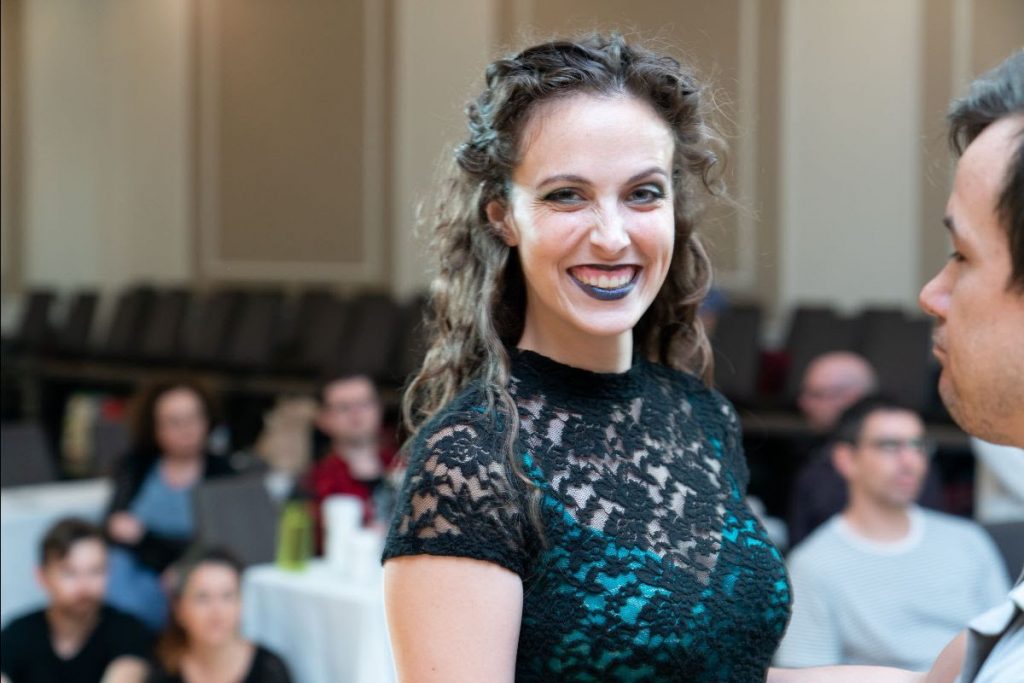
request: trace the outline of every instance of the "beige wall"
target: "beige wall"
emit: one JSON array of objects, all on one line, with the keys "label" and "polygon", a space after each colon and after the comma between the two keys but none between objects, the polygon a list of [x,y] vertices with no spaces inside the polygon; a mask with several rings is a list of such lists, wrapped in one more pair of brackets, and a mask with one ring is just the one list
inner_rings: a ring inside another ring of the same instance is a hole
[{"label": "beige wall", "polygon": [[22,174],[21,151],[22,147],[21,90],[23,81],[22,62],[22,38],[23,34],[22,5],[21,0],[6,0],[0,4],[0,281],[3,294],[17,290],[20,284],[22,263],[19,255],[22,251],[20,241],[20,215]]},{"label": "beige wall", "polygon": [[428,3],[417,0],[395,0],[394,142],[392,156],[392,181],[386,194],[393,202],[392,286],[400,297],[426,289],[430,273],[424,251],[425,240],[414,231],[418,206],[428,206],[444,158],[465,135],[464,107],[482,81],[483,68],[492,56],[498,27],[496,0],[440,0]]},{"label": "beige wall", "polygon": [[248,280],[386,286],[402,296],[421,289],[429,278],[421,244],[412,233],[416,205],[430,197],[439,161],[463,134],[462,106],[478,86],[488,58],[532,38],[591,29],[636,30],[697,65],[717,86],[730,135],[733,191],[748,210],[709,221],[704,227],[722,284],[735,293],[782,309],[807,298],[826,298],[850,307],[883,300],[913,307],[916,290],[945,257],[947,246],[939,223],[952,167],[942,137],[942,112],[967,81],[1024,42],[1024,4],[1016,0],[920,0],[825,3],[812,0],[569,0],[551,4],[534,0],[365,0],[361,3],[254,3],[237,0],[66,0],[3,1],[3,292],[28,284],[117,286],[136,279],[193,280],[208,283]]},{"label": "beige wall", "polygon": [[22,4],[21,156],[19,169],[21,197],[18,229],[21,269],[25,285],[116,287],[140,278],[179,281],[189,277],[188,155],[189,151],[187,68],[187,5],[176,0],[154,0],[148,3],[78,0],[71,2],[26,2]]},{"label": "beige wall", "polygon": [[827,3],[814,0],[785,0],[782,37],[783,64],[780,172],[782,233],[780,302],[783,307],[802,302],[833,302],[848,308],[874,303],[914,306],[917,291],[918,253],[915,235],[919,225],[919,93],[917,87],[921,49],[923,0],[866,0],[856,3]]},{"label": "beige wall", "polygon": [[200,275],[206,280],[265,280],[386,283],[385,258],[385,140],[388,134],[386,102],[388,70],[384,2],[367,2],[254,3],[239,0],[213,0],[197,4],[196,40],[197,156],[196,192]]}]

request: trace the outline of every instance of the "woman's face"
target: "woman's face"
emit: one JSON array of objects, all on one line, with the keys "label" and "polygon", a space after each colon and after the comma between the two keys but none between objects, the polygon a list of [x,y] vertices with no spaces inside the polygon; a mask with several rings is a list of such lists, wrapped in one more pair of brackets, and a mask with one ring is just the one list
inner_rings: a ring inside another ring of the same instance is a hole
[{"label": "woman's face", "polygon": [[239,578],[235,570],[228,565],[213,563],[204,563],[192,570],[175,608],[175,616],[188,636],[190,644],[196,645],[215,646],[229,642],[238,635],[241,609]]},{"label": "woman's face", "polygon": [[164,456],[179,457],[192,457],[200,455],[203,451],[207,437],[209,425],[202,400],[193,390],[186,388],[178,388],[168,391],[159,397],[154,407],[157,442]]},{"label": "woman's face", "polygon": [[520,143],[520,162],[513,173],[507,206],[493,201],[488,207],[488,219],[502,230],[508,244],[517,247],[526,283],[527,299],[524,333],[520,345],[544,353],[551,343],[566,349],[579,342],[592,348],[594,341],[631,335],[631,331],[657,295],[667,275],[672,256],[675,230],[671,176],[674,145],[671,129],[649,105],[629,95],[605,96],[581,94],[541,104],[525,125]]}]

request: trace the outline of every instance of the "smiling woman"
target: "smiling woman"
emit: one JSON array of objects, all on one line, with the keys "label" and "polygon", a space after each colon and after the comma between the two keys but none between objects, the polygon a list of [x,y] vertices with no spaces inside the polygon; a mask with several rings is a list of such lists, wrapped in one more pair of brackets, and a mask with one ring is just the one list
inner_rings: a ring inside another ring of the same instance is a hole
[{"label": "smiling woman", "polygon": [[433,343],[404,400],[405,418],[415,434],[407,446],[409,469],[384,554],[388,617],[399,678],[414,681],[675,680],[727,682],[763,680],[789,615],[789,588],[782,559],[745,503],[747,476],[736,415],[731,406],[700,379],[710,371],[708,341],[695,312],[710,283],[710,266],[694,230],[703,200],[720,197],[718,139],[709,123],[703,85],[679,62],[614,37],[592,36],[583,40],[543,43],[487,67],[485,89],[468,107],[470,139],[459,148],[431,224],[439,268],[432,287]]}]

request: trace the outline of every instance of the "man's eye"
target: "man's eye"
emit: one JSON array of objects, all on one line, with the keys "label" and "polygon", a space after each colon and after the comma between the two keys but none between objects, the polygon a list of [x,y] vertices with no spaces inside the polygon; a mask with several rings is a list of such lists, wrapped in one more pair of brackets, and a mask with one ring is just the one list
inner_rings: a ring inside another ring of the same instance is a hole
[{"label": "man's eye", "polygon": [[956,262],[962,262],[966,260],[962,253],[958,251],[953,251],[949,256],[949,260]]}]

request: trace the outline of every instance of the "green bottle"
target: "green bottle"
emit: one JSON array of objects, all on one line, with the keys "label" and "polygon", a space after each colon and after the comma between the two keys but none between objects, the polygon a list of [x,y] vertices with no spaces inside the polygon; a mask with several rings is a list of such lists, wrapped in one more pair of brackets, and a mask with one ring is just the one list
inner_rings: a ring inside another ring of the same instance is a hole
[{"label": "green bottle", "polygon": [[308,561],[313,555],[313,523],[309,507],[311,501],[299,499],[290,501],[285,504],[280,517],[277,553],[276,561],[280,568],[291,571],[302,571],[306,566]]}]

